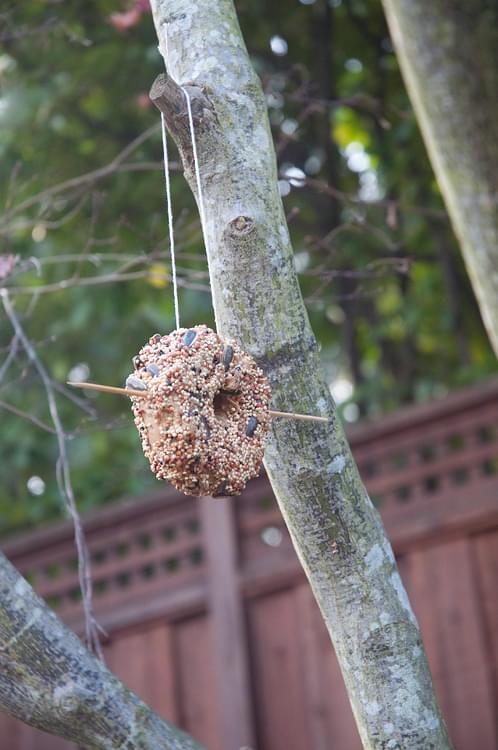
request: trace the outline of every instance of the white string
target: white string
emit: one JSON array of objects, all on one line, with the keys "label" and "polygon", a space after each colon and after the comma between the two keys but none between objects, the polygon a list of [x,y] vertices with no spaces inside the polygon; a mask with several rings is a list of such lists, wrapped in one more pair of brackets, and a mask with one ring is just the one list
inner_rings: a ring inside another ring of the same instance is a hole
[{"label": "white string", "polygon": [[165,119],[161,111],[161,121],[164,167],[168,221],[169,237],[171,258],[174,301],[174,305],[176,329],[180,329],[180,321],[178,295],[175,248],[174,232],[171,197],[171,191],[167,145],[167,137]]},{"label": "white string", "polygon": [[181,87],[186,99],[189,125],[193,154],[193,162],[196,180],[198,195],[199,211],[201,224],[201,228],[203,233],[206,252],[209,259],[208,242],[208,238],[205,217],[204,203],[201,180],[197,152],[195,133],[191,105],[190,97],[186,89],[182,85]]},{"label": "white string", "polygon": [[[163,150],[166,193],[169,236],[172,268],[172,274],[176,328],[180,329],[180,322],[176,265],[175,245],[173,221],[171,195],[171,191],[167,145],[167,133],[164,115],[161,111],[161,123]],[[182,86],[181,87],[186,100],[190,133],[192,145],[193,157],[193,163],[196,180],[201,228],[204,239],[206,253],[209,258],[208,243],[208,239],[206,227],[204,200],[199,165],[193,117],[190,97],[187,90]],[[167,47],[167,40],[165,35],[166,49]]]}]

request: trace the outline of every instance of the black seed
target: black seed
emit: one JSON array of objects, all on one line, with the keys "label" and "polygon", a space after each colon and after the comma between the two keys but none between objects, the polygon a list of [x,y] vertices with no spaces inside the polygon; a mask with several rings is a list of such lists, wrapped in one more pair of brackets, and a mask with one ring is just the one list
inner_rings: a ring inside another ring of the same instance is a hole
[{"label": "black seed", "polygon": [[253,436],[256,429],[258,425],[258,421],[255,416],[251,416],[248,421],[246,428],[246,433],[245,431],[246,436],[251,437]]},{"label": "black seed", "polygon": [[139,356],[138,355],[134,357],[133,357],[132,361],[135,369],[140,369],[138,368],[143,367],[143,363]]},{"label": "black seed", "polygon": [[150,373],[155,377],[159,376],[160,372],[159,368],[156,364],[152,363],[146,367],[146,370]]},{"label": "black seed", "polygon": [[160,341],[162,337],[159,333],[155,333],[151,338],[151,342],[153,343],[157,343]]},{"label": "black seed", "polygon": [[126,387],[137,390],[147,390],[147,385],[141,380],[130,374],[126,380]]},{"label": "black seed", "polygon": [[222,482],[216,490],[212,495],[212,497],[218,497],[223,496],[226,490],[226,488],[228,484],[228,480],[223,480]]},{"label": "black seed", "polygon": [[233,358],[233,347],[229,346],[227,346],[224,351],[223,360],[223,361],[225,372],[228,371],[229,368]]},{"label": "black seed", "polygon": [[183,343],[187,346],[191,346],[191,345],[194,341],[197,335],[196,331],[189,329],[184,335],[182,339]]},{"label": "black seed", "polygon": [[211,436],[211,429],[208,421],[206,417],[205,416],[201,416],[201,422],[204,427],[206,431],[207,436],[208,440]]},{"label": "black seed", "polygon": [[220,360],[218,356],[216,354],[213,358],[213,364],[216,365],[220,363]]}]

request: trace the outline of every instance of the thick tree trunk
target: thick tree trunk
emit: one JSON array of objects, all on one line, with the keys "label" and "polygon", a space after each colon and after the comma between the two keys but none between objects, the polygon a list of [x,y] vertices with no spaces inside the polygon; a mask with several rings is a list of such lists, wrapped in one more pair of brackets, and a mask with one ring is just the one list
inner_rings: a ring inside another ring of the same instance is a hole
[{"label": "thick tree trunk", "polygon": [[30,725],[73,741],[86,748],[100,750],[203,750],[199,745],[182,732],[164,721],[143,703],[86,650],[76,635],[66,627],[36,594],[4,556],[0,553],[0,708]]},{"label": "thick tree trunk", "polygon": [[205,207],[205,235],[218,332],[236,339],[264,368],[271,382],[275,408],[329,416],[329,426],[274,419],[264,463],[298,554],[315,593],[338,656],[364,748],[451,748],[435,697],[418,627],[396,567],[392,551],[376,512],[360,480],[327,387],[321,375],[316,342],[311,331],[294,268],[292,249],[277,185],[276,164],[262,88],[249,62],[231,0],[152,0],[153,15],[168,74],[157,80],[150,95],[165,115],[169,129],[178,144],[189,183],[196,194],[185,97],[175,81],[187,88],[192,103]]},{"label": "thick tree trunk", "polygon": [[495,0],[382,0],[400,65],[452,223],[461,245],[467,267],[491,342],[498,356],[498,174],[497,170],[498,150],[498,5]]}]

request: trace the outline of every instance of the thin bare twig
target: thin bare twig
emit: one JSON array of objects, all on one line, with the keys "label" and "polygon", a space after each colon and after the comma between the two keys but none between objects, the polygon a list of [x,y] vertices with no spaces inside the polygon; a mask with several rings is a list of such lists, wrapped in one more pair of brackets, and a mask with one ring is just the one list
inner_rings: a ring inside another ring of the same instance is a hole
[{"label": "thin bare twig", "polygon": [[60,418],[51,379],[26,334],[13,307],[7,289],[0,289],[0,294],[5,312],[11,323],[17,338],[24,349],[28,358],[36,369],[45,389],[50,413],[57,439],[59,455],[56,467],[56,475],[59,489],[67,510],[73,522],[78,558],[79,581],[82,594],[82,600],[85,618],[85,633],[88,646],[103,660],[103,655],[99,637],[99,626],[95,618],[93,610],[91,568],[89,554],[80,517],[77,508],[70,473],[69,462],[66,447],[66,436]]},{"label": "thin bare twig", "polygon": [[126,146],[112,161],[100,168],[74,178],[72,178],[45,189],[35,195],[30,197],[6,211],[1,218],[1,223],[4,227],[9,219],[48,198],[61,193],[66,193],[71,190],[93,183],[112,174],[122,167],[123,163],[128,156],[153,135],[159,131],[159,125],[156,124],[143,132]]},{"label": "thin bare twig", "polygon": [[52,387],[57,391],[84,411],[85,411],[88,417],[94,420],[97,418],[97,412],[95,408],[89,404],[86,399],[77,397],[74,393],[63,384],[52,380]]},{"label": "thin bare twig", "polygon": [[18,347],[18,339],[17,335],[14,335],[11,342],[9,346],[9,350],[7,356],[5,360],[0,368],[0,384],[8,370],[17,353]]},{"label": "thin bare twig", "polygon": [[[167,274],[149,270],[140,271],[121,274],[114,273],[91,277],[70,278],[44,285],[36,286],[21,286],[9,287],[8,292],[13,295],[34,294],[45,294],[65,290],[69,288],[98,285],[142,279],[146,279],[171,282],[171,277]],[[195,290],[209,293],[210,289],[207,285],[192,283],[181,278],[177,280],[179,286]]]},{"label": "thin bare twig", "polygon": [[0,408],[10,412],[14,414],[31,422],[42,429],[52,434],[56,434],[55,430],[47,424],[35,416],[16,407],[0,399]]},{"label": "thin bare twig", "polygon": [[368,208],[383,207],[387,208],[393,205],[401,211],[408,212],[414,212],[418,214],[447,222],[449,217],[444,210],[436,209],[424,206],[414,206],[406,205],[400,201],[394,201],[391,199],[378,199],[371,201],[364,200],[355,195],[346,193],[341,191],[324,181],[319,179],[307,177],[302,180],[303,184],[316,190],[329,195],[344,203],[347,203]]}]

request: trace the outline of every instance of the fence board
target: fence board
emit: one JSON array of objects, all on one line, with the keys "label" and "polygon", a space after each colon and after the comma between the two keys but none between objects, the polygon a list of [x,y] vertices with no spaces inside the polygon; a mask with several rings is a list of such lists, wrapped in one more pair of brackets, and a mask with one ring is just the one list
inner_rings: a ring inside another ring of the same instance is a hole
[{"label": "fence board", "polygon": [[299,647],[298,615],[294,591],[290,589],[253,599],[249,608],[249,619],[253,657],[252,661],[256,710],[258,718],[258,750],[302,750],[310,745],[306,729],[305,704],[305,696],[302,677],[305,666]]},{"label": "fence board", "polygon": [[474,587],[469,540],[463,539],[409,553],[401,562],[402,576],[419,623],[441,706],[457,750],[467,750],[475,746],[482,750],[496,750],[497,740],[490,679],[489,658],[485,650],[480,624],[479,604]]},{"label": "fence board", "polygon": [[222,744],[218,750],[229,750],[254,744],[253,722],[247,648],[248,643],[243,608],[242,595],[237,578],[237,543],[233,503],[230,499],[218,499],[214,505],[206,498],[201,501],[201,518],[205,537],[209,571],[208,596],[217,691],[221,715]]},{"label": "fence board", "polygon": [[200,741],[210,750],[219,750],[222,742],[220,714],[216,692],[212,689],[215,682],[215,675],[212,652],[212,637],[209,618],[205,616],[182,621],[175,626],[176,655],[178,668],[177,673],[177,685],[179,693],[179,724],[195,738]]},{"label": "fence board", "polygon": [[132,690],[158,713],[171,722],[176,722],[178,718],[172,643],[172,628],[162,621],[151,626],[130,632],[118,633],[106,649],[106,660],[110,669]]},{"label": "fence board", "polygon": [[331,738],[337,750],[361,750],[362,747],[336,656],[330,645],[330,639],[309,586],[302,582],[296,589],[296,602],[300,625],[300,635],[299,640],[303,655],[304,667],[302,677],[305,691],[306,713],[308,729],[308,746],[314,750],[330,750]]},{"label": "fence board", "polygon": [[493,699],[495,714],[498,718],[498,528],[492,531],[473,538],[472,542],[476,558],[477,589],[481,599],[483,611],[483,626],[487,657],[491,663],[493,690]]}]

